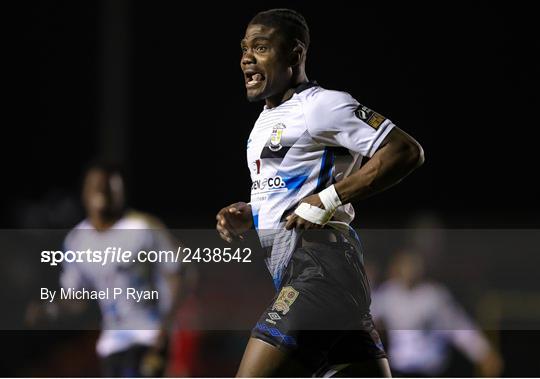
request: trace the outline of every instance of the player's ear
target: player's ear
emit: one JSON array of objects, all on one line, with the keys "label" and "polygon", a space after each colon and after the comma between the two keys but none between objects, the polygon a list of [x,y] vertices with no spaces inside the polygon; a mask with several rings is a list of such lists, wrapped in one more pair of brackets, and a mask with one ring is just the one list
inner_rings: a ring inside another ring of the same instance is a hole
[{"label": "player's ear", "polygon": [[303,43],[296,39],[296,43],[294,47],[291,52],[291,59],[290,63],[293,67],[298,65],[302,62],[305,51],[305,48]]}]

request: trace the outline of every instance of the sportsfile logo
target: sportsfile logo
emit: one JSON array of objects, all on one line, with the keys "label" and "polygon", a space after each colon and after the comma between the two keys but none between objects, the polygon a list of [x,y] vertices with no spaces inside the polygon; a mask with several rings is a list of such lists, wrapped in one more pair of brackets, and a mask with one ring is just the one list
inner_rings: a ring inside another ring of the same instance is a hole
[{"label": "sportsfile logo", "polygon": [[259,179],[253,181],[252,186],[252,192],[272,191],[275,190],[283,189],[286,187],[286,183],[284,179],[280,176],[274,176],[274,177]]}]

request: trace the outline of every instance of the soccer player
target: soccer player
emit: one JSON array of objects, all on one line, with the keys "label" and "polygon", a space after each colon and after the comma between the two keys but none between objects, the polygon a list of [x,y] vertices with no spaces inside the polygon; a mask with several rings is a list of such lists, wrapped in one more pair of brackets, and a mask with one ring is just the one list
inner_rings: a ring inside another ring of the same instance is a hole
[{"label": "soccer player", "polygon": [[397,183],[423,162],[423,151],[417,142],[380,114],[359,103],[348,93],[325,89],[307,78],[305,67],[310,38],[306,21],[299,13],[288,9],[271,9],[257,14],[248,25],[241,43],[242,55],[240,64],[244,75],[248,101],[265,100],[265,105],[249,137],[247,144],[247,157],[253,183],[250,203],[238,202],[221,209],[217,216],[217,229],[223,239],[231,243],[253,226],[258,232],[261,243],[267,254],[266,262],[273,278],[277,294],[254,328],[236,375],[251,377],[287,375],[285,368],[293,362],[308,370],[303,375],[328,376],[391,376],[387,359],[369,312],[370,292],[363,265],[363,259],[356,233],[348,224],[353,220],[354,212],[351,202],[364,199]]},{"label": "soccer player", "polygon": [[394,256],[390,265],[390,278],[379,286],[374,292],[372,311],[375,320],[384,326],[387,334],[392,371],[402,377],[447,377],[446,371],[451,352],[449,348],[452,344],[468,358],[477,365],[479,373],[485,377],[499,377],[503,367],[503,361],[499,354],[452,296],[443,284],[424,278],[424,260],[421,254],[413,250],[404,250]]},{"label": "soccer player", "polygon": [[[169,327],[176,313],[180,283],[179,265],[174,262],[149,263],[140,261],[120,262],[110,260],[105,264],[85,261],[81,262],[63,263],[60,282],[63,289],[103,291],[107,289],[120,288],[127,292],[127,287],[142,291],[157,291],[159,298],[138,300],[124,296],[114,297],[111,292],[108,298],[98,299],[102,315],[102,332],[97,343],[97,352],[102,362],[103,375],[107,377],[127,377],[160,376],[164,373]],[[91,166],[85,174],[82,192],[82,197],[87,217],[68,233],[64,243],[64,251],[98,250],[103,252],[112,247],[130,251],[135,255],[140,251],[176,250],[171,237],[159,220],[149,215],[127,209],[125,202],[124,180],[119,170],[108,164],[98,163]],[[49,303],[39,316],[30,317],[41,318],[44,310],[49,317],[66,313],[79,313],[85,309],[85,303],[70,299]]]}]

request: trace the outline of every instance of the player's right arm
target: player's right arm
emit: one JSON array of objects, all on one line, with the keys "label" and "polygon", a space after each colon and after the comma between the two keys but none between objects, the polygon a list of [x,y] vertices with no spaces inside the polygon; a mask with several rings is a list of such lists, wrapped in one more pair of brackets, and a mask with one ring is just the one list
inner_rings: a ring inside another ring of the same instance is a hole
[{"label": "player's right arm", "polygon": [[221,238],[229,243],[238,239],[243,239],[242,234],[251,229],[253,225],[253,221],[251,205],[249,203],[241,202],[237,202],[221,209],[216,216],[217,223],[216,228]]},{"label": "player's right arm", "polygon": [[[66,299],[59,298],[53,302],[31,301],[28,305],[25,311],[25,324],[29,327],[35,327],[41,323],[56,322],[63,317],[69,317],[83,313],[87,309],[88,305],[84,300]],[[76,262],[67,263],[63,261],[60,277],[60,287],[65,288],[72,288],[93,287],[88,282]],[[66,238],[63,245],[63,251],[76,250],[69,242],[73,235],[74,231],[71,231]]]}]

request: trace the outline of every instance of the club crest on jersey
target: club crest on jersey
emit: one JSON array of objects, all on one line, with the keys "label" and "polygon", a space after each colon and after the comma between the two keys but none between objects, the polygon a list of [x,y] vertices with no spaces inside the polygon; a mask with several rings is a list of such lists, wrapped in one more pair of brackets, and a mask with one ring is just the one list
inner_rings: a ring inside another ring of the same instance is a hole
[{"label": "club crest on jersey", "polygon": [[300,293],[291,286],[287,286],[282,289],[279,294],[278,297],[273,305],[272,310],[280,312],[284,315],[290,310],[290,308]]},{"label": "club crest on jersey", "polygon": [[270,139],[269,149],[274,152],[278,151],[283,147],[281,144],[281,140],[283,132],[284,131],[282,130],[286,128],[283,123],[278,123],[273,127]]}]

